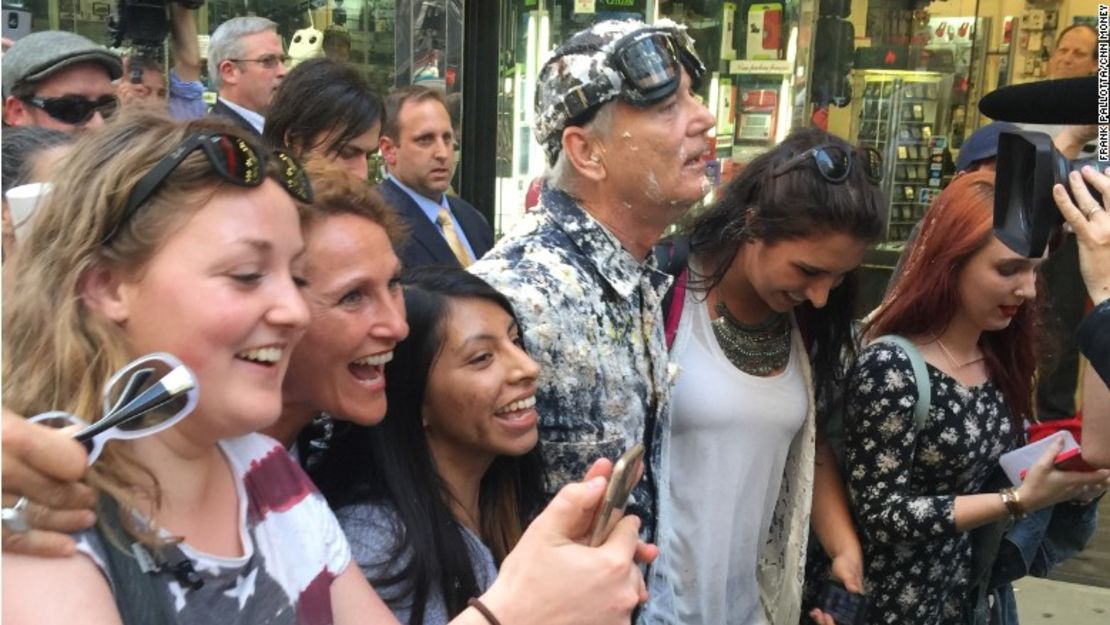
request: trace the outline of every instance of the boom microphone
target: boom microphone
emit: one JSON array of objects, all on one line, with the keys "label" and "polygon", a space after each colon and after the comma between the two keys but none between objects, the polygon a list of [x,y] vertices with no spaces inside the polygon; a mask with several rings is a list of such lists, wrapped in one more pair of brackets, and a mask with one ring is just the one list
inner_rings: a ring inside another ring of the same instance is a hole
[{"label": "boom microphone", "polygon": [[1035,82],[1004,87],[988,93],[979,101],[979,110],[983,115],[997,121],[1036,124],[1087,125],[1099,123],[1098,110],[1097,76],[1082,77]]}]

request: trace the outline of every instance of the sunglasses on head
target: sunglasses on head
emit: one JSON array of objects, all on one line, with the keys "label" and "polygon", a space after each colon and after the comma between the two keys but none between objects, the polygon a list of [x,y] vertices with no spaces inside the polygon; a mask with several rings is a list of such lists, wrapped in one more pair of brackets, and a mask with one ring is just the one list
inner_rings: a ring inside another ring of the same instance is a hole
[{"label": "sunglasses on head", "polygon": [[821,176],[829,183],[840,184],[848,179],[854,163],[859,163],[868,182],[873,185],[879,185],[882,177],[882,156],[875,148],[863,147],[850,151],[836,144],[824,144],[809,149],[791,158],[774,168],[772,175],[777,177],[792,170],[802,163],[812,160]]},{"label": "sunglasses on head", "polygon": [[79,95],[68,95],[54,98],[33,97],[24,98],[23,101],[44,111],[53,118],[64,123],[74,125],[84,124],[90,120],[96,112],[100,112],[101,116],[106,119],[112,116],[118,108],[118,98],[113,95],[105,95],[95,100],[88,99]]},{"label": "sunglasses on head", "polygon": [[117,235],[122,227],[132,219],[139,208],[152,197],[155,192],[176,168],[193,152],[200,149],[206,157],[214,172],[225,181],[240,187],[256,187],[261,185],[267,177],[268,159],[272,156],[278,166],[277,182],[294,198],[302,202],[311,203],[313,199],[311,184],[299,162],[284,150],[276,150],[270,155],[258,150],[246,140],[237,136],[217,133],[209,134],[192,134],[176,149],[158,162],[151,170],[144,175],[130,192],[124,209],[119,219],[101,240],[102,245],[108,245]]}]

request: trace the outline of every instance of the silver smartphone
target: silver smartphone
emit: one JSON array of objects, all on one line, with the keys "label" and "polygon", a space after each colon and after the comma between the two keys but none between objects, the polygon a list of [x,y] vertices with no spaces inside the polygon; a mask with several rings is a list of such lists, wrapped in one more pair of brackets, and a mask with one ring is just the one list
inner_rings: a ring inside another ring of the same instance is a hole
[{"label": "silver smartphone", "polygon": [[637,443],[620,457],[614,466],[604,497],[594,521],[590,536],[590,546],[597,546],[605,542],[622,515],[631,492],[642,476],[644,447],[641,443]]}]

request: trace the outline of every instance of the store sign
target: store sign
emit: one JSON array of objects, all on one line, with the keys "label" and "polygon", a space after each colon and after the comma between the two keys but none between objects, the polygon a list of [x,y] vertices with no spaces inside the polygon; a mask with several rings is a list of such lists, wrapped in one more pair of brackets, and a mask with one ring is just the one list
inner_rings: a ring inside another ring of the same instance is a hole
[{"label": "store sign", "polygon": [[732,60],[729,64],[729,74],[736,74],[741,73],[748,74],[784,75],[793,73],[792,62],[785,60]]}]

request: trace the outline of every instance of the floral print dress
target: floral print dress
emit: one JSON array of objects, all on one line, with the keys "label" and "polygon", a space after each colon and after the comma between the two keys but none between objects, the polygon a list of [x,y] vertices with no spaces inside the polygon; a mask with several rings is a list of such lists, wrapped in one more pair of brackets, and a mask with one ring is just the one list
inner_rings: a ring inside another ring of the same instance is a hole
[{"label": "floral print dress", "polygon": [[930,365],[931,405],[927,421],[915,438],[913,412],[918,393],[911,363],[900,347],[878,342],[861,353],[849,380],[845,418],[846,470],[850,499],[861,527],[870,604],[868,621],[873,624],[910,623],[917,625],[961,623],[960,609],[968,589],[971,552],[969,534],[955,529],[954,504],[956,496],[978,493],[997,466],[999,455],[1019,444],[1020,428],[1014,427],[1000,389],[991,381],[969,388]]}]

